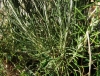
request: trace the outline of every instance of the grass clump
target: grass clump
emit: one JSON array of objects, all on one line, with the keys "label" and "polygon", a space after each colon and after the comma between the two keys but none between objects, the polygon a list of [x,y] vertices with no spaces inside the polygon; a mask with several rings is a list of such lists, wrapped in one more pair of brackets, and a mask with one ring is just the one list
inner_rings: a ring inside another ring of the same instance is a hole
[{"label": "grass clump", "polygon": [[[60,75],[67,76],[72,76],[70,75],[77,76],[88,75],[90,76],[90,74],[94,76],[96,75],[99,76],[99,52],[100,44],[99,39],[100,31],[98,28],[99,18],[95,17],[96,20],[91,21],[91,23],[89,22],[88,18],[88,14],[87,9],[93,4],[89,4],[89,2],[73,0],[29,0],[31,1],[25,0],[8,0],[4,2],[4,11],[7,15],[1,15],[3,16],[3,20],[1,26],[2,39],[0,39],[0,54],[2,63],[7,66],[4,68],[8,71],[2,73],[10,74],[9,73],[13,75],[13,73],[19,76],[62,76]],[[90,72],[97,68],[94,72]],[[79,6],[82,5],[81,7]]]}]

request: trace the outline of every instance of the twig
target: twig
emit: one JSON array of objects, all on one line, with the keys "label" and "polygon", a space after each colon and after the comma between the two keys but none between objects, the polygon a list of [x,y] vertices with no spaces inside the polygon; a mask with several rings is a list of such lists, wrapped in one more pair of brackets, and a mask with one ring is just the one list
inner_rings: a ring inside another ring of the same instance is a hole
[{"label": "twig", "polygon": [[90,42],[89,35],[89,31],[86,32],[87,35],[88,47],[89,59],[89,71],[88,76],[91,76],[91,65],[92,61],[91,52]]},{"label": "twig", "polygon": [[93,7],[92,6],[89,10],[89,17],[86,19],[88,20],[94,15],[98,7],[95,7],[94,11],[93,9],[92,11]]}]

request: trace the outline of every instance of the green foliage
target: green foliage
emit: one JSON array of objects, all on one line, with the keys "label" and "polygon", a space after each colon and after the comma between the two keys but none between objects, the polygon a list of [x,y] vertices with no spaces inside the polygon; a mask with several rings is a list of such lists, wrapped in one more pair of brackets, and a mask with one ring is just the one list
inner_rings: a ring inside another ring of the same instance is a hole
[{"label": "green foliage", "polygon": [[[70,0],[22,0],[22,2],[19,0],[9,0],[5,2],[4,3],[4,12],[6,12],[6,15],[3,15],[3,21],[0,27],[0,31],[1,31],[3,37],[0,41],[0,62],[4,62],[5,60],[7,61],[7,65],[9,65],[8,62],[12,65],[13,65],[15,69],[17,69],[19,76],[70,76],[72,75],[77,76],[81,76],[87,74],[89,71],[89,67],[88,63],[90,62],[88,51],[89,46],[88,41],[87,31],[89,31],[89,36],[90,44],[92,55],[92,61],[91,65],[93,65],[91,71],[95,68],[97,68],[93,74],[99,76],[99,70],[100,66],[99,65],[100,61],[99,60],[100,55],[99,57],[100,41],[99,43],[100,37],[100,31],[98,28],[98,23],[94,24],[95,26],[90,25],[89,21],[87,20],[88,18],[88,12],[86,12],[89,7],[90,7],[89,2],[88,2],[81,0],[76,1]],[[97,16],[95,22],[98,21]],[[0,71],[1,73],[1,68]]]}]

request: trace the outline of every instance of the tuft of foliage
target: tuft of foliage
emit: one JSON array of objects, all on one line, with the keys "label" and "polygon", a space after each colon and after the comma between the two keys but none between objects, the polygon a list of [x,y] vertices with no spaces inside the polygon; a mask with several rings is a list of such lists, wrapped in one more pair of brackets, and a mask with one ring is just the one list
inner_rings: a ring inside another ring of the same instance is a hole
[{"label": "tuft of foliage", "polygon": [[[83,0],[35,0],[4,0],[4,14],[2,14],[2,21],[0,27],[0,33],[2,36],[2,38],[0,38],[0,64],[2,64],[0,67],[1,67],[0,71],[2,75],[12,75],[16,74],[16,76],[68,76],[82,76],[84,75],[99,76],[100,72],[99,73],[100,68],[99,63],[100,65],[100,57],[99,53],[100,45],[100,31],[99,20],[98,15],[95,15],[95,17],[90,19],[90,16],[89,18],[91,12],[88,12],[89,8],[95,4],[89,2],[91,1]],[[97,9],[95,14],[98,14],[98,9]],[[6,69],[6,71],[4,70],[2,69]]]}]

